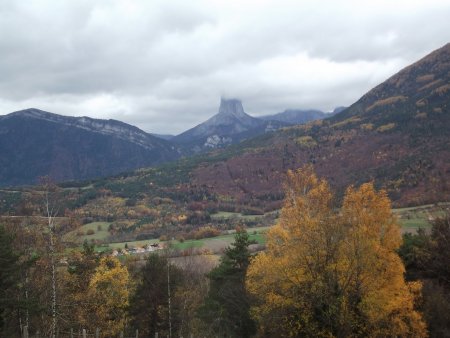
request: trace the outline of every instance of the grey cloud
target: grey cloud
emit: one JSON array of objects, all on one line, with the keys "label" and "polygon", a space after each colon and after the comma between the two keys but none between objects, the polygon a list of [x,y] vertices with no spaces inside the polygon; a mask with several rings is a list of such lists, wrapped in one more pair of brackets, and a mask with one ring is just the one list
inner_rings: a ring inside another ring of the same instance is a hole
[{"label": "grey cloud", "polygon": [[27,1],[2,0],[0,6],[0,114],[33,106],[62,114],[121,119],[149,131],[163,133],[178,133],[201,122],[216,112],[221,95],[240,97],[247,111],[255,115],[273,113],[289,108],[314,108],[329,110],[335,106],[351,104],[368,90],[403,67],[448,42],[448,18],[450,14],[450,4],[445,1],[380,1],[369,5],[356,1],[239,1],[135,1],[107,0],[47,1],[43,0]]}]

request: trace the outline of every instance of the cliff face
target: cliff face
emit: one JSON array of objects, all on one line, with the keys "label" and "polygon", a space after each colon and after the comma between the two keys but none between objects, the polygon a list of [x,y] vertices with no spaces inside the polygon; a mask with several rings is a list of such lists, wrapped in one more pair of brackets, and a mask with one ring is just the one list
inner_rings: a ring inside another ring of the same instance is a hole
[{"label": "cliff face", "polygon": [[244,139],[269,131],[272,131],[288,124],[282,122],[274,121],[264,121],[246,114],[240,100],[236,99],[221,99],[220,105],[218,113],[206,121],[187,131],[173,138],[172,141],[186,148],[190,148],[195,151],[200,151],[204,149],[216,148],[239,142]]},{"label": "cliff face", "polygon": [[142,167],[149,166],[176,159],[180,156],[178,150],[170,143],[152,136],[137,128],[115,120],[102,120],[85,117],[70,117],[58,115],[34,109],[28,109],[0,117],[0,186],[31,184],[37,183],[38,177],[48,175],[56,181],[86,179],[113,174]]},{"label": "cliff face", "polygon": [[33,119],[51,122],[61,125],[83,129],[88,131],[105,135],[110,135],[143,147],[147,149],[151,149],[160,145],[159,139],[145,132],[134,126],[118,121],[110,119],[109,120],[95,119],[87,117],[75,117],[59,115],[32,108],[26,110],[15,112],[2,117],[0,117],[0,122],[16,118]]}]

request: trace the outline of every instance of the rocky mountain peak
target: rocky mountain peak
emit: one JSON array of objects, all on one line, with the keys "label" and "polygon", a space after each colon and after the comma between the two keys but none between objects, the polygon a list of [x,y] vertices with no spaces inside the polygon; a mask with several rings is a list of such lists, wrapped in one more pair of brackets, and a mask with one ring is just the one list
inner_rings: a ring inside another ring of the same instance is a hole
[{"label": "rocky mountain peak", "polygon": [[221,100],[219,110],[219,114],[224,115],[230,115],[238,117],[248,116],[247,115],[244,111],[243,106],[241,101],[237,99],[227,99],[221,98]]}]

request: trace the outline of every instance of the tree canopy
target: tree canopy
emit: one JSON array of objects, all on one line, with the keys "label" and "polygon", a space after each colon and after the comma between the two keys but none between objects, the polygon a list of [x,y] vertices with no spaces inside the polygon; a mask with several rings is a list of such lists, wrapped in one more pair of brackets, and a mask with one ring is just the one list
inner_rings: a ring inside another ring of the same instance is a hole
[{"label": "tree canopy", "polygon": [[408,336],[426,337],[426,328],[421,316],[414,308],[413,293],[403,278],[404,268],[396,251],[401,243],[399,226],[391,211],[390,201],[384,191],[376,191],[371,183],[365,184],[358,188],[348,187],[340,210],[333,206],[333,194],[327,182],[318,178],[311,167],[307,166],[294,172],[288,171],[286,186],[286,197],[279,222],[269,232],[267,238],[267,250],[256,257],[250,264],[247,274],[247,288],[257,301],[252,310],[253,315],[258,319],[263,334],[275,334],[279,336],[332,337]]}]

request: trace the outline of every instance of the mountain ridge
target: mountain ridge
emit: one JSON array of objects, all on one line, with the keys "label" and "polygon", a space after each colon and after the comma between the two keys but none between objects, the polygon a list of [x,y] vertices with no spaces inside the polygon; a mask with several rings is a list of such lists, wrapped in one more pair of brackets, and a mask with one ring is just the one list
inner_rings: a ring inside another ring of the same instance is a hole
[{"label": "mountain ridge", "polygon": [[0,117],[0,180],[0,186],[36,184],[39,176],[49,176],[56,182],[107,176],[130,170],[153,165],[176,159],[180,157],[179,151],[173,144],[149,135],[138,128],[119,121],[111,120],[101,120],[84,117],[79,118],[63,116],[35,109],[29,109],[5,115]]},{"label": "mountain ridge", "polygon": [[143,131],[137,127],[118,120],[110,119],[98,119],[85,116],[79,117],[60,115],[34,108],[29,108],[22,110],[13,112],[6,115],[0,116],[0,120],[5,120],[11,118],[18,117],[33,118],[75,127],[107,135],[112,135],[137,144],[148,149],[153,149],[154,145],[151,144],[151,141],[159,141],[159,138]]},{"label": "mountain ridge", "polygon": [[301,124],[306,123],[310,121],[325,118],[331,116],[331,115],[315,109],[302,110],[300,109],[287,109],[284,111],[276,114],[259,116],[260,119],[267,121],[273,120],[287,123],[292,124]]}]

